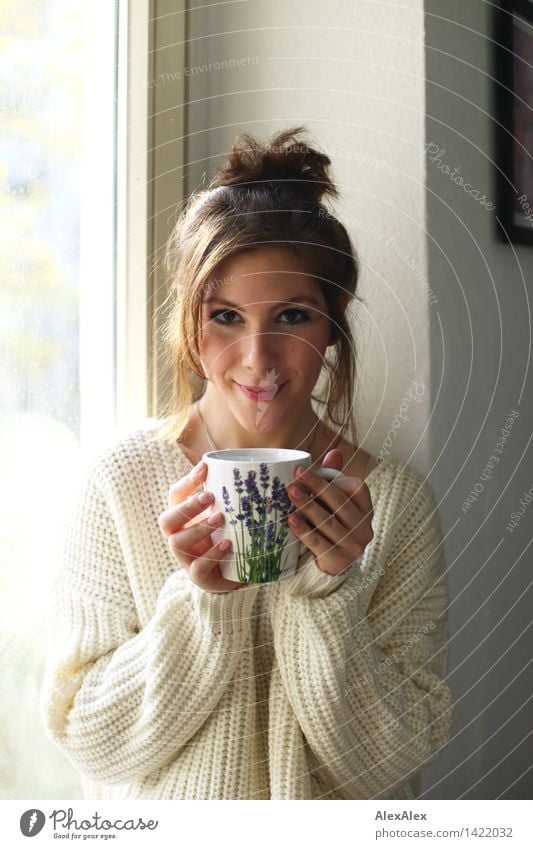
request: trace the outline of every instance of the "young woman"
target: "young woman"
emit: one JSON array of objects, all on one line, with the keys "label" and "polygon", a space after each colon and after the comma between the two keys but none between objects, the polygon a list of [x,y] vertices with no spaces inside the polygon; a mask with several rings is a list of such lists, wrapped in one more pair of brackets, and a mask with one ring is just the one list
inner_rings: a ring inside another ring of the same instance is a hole
[{"label": "young woman", "polygon": [[[168,323],[169,360],[174,371],[174,392],[168,416],[122,438],[99,458],[89,474],[69,526],[63,564],[54,587],[47,665],[42,691],[42,712],[48,733],[81,772],[86,798],[235,799],[413,799],[412,780],[448,740],[451,720],[450,692],[446,682],[446,586],[443,574],[441,531],[431,488],[412,467],[390,457],[380,464],[356,444],[353,417],[355,347],[346,307],[356,296],[358,267],[348,233],[320,199],[338,193],[328,173],[329,159],[302,140],[303,127],[282,132],[265,147],[249,136],[240,137],[209,187],[192,198],[175,228],[167,252],[174,304]],[[312,468],[288,489],[297,510],[291,527],[301,544],[297,573],[273,584],[242,584],[222,578],[219,566],[224,544],[212,545],[211,532],[225,523],[220,514],[207,522],[211,494],[201,492],[206,473],[201,454],[214,449],[258,446],[302,448],[312,453]],[[322,465],[338,468],[344,475],[328,483],[314,472]],[[323,394],[311,394],[325,374]],[[311,400],[325,409],[319,416]]]}]

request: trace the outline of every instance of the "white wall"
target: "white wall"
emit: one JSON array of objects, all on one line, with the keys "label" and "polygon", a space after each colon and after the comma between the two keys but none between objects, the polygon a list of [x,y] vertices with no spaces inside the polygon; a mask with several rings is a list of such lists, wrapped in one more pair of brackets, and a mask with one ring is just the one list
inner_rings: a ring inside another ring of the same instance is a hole
[{"label": "white wall", "polygon": [[[333,172],[343,196],[335,209],[350,231],[361,259],[360,293],[366,300],[365,306],[358,306],[354,318],[360,374],[357,401],[359,440],[370,452],[395,452],[423,470],[427,467],[427,433],[423,433],[429,409],[428,303],[426,273],[423,140],[424,136],[424,57],[422,0],[409,0],[401,6],[362,2],[257,2],[212,5],[203,9],[198,1],[189,16],[188,125],[188,191],[200,187],[222,161],[237,132],[245,131],[264,139],[284,127],[304,123],[333,161]],[[215,63],[248,57],[250,64],[217,68]]]},{"label": "white wall", "polygon": [[[490,202],[495,203],[492,104],[492,4],[480,1],[468,3],[450,0],[445,5],[437,0],[427,0],[427,144],[435,144],[445,153],[427,157],[429,277],[439,305],[431,314],[432,407],[430,447],[435,466],[431,474],[447,536],[448,583],[453,601],[449,610],[451,679],[456,701],[454,737],[435,770],[429,769],[424,779],[437,798],[530,799],[532,785],[531,699],[531,525],[533,506],[516,529],[506,530],[511,514],[520,508],[520,500],[533,483],[531,440],[532,405],[530,300],[533,275],[533,249],[522,246],[507,246],[495,240],[494,213],[444,174],[446,164]],[[500,453],[495,449],[511,410],[519,413]],[[465,511],[463,505],[473,491],[472,505]]]}]

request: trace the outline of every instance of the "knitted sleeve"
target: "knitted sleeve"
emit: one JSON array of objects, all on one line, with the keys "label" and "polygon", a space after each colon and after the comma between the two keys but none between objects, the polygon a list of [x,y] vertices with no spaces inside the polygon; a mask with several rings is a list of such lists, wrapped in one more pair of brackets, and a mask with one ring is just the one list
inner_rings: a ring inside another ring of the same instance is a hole
[{"label": "knitted sleeve", "polygon": [[[373,519],[374,538],[364,555],[336,578],[320,572],[314,558],[308,558],[302,570],[276,586],[271,602],[276,655],[285,690],[310,748],[320,784],[347,799],[385,798],[433,760],[447,741],[451,723],[451,692],[445,680],[447,668],[446,585],[442,567],[442,534],[432,490],[412,467],[407,466],[392,480],[383,472]],[[364,556],[370,573],[361,570]],[[368,590],[374,580],[374,593]]]},{"label": "knitted sleeve", "polygon": [[[40,695],[41,713],[47,733],[85,777],[109,784],[124,783],[144,776],[168,763],[207,720],[230,683],[245,643],[250,643],[250,614],[258,587],[249,587],[225,593],[206,593],[190,580],[184,568],[163,577],[153,616],[144,626],[140,627],[116,522],[95,475],[89,477],[67,529],[63,563],[52,587],[45,672]],[[146,563],[147,570],[158,566],[153,563]]]}]

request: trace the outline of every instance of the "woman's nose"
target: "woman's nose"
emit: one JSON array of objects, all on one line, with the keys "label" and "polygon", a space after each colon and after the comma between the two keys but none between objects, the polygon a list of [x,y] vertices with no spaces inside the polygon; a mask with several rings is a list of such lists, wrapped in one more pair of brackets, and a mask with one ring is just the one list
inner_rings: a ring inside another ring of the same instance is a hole
[{"label": "woman's nose", "polygon": [[[264,331],[250,334],[241,341],[241,354],[243,365],[249,369],[262,374],[262,372],[274,366],[279,357],[279,334]],[[278,350],[278,354],[276,356],[276,346]]]}]

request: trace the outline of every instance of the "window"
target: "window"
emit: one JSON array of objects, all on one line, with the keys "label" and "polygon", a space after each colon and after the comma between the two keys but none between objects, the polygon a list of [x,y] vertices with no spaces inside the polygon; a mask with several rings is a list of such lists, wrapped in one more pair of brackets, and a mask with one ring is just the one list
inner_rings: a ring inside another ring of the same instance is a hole
[{"label": "window", "polygon": [[95,2],[90,11],[82,0],[44,0],[24,5],[8,0],[2,4],[3,51],[0,61],[3,82],[3,128],[0,140],[0,203],[3,239],[0,286],[0,636],[3,663],[0,670],[0,794],[4,798],[82,798],[78,774],[45,735],[39,718],[38,699],[43,659],[44,600],[55,569],[63,517],[81,468],[82,445],[89,445],[114,424],[115,93],[116,27],[114,3]]},{"label": "window", "polygon": [[[160,360],[154,353],[166,292],[159,259],[183,196],[184,78],[186,33],[185,3],[178,0],[40,0],[25,6],[5,0],[0,11],[4,48],[0,61],[4,84],[0,146],[0,208],[4,246],[0,261],[0,646],[4,662],[0,671],[0,794],[5,798],[83,798],[78,773],[47,738],[40,722],[38,699],[44,660],[44,632],[48,590],[58,565],[64,519],[88,459],[111,439],[113,429],[158,413],[159,398],[168,376],[159,367]],[[150,84],[155,78],[171,82],[157,87]]]}]

